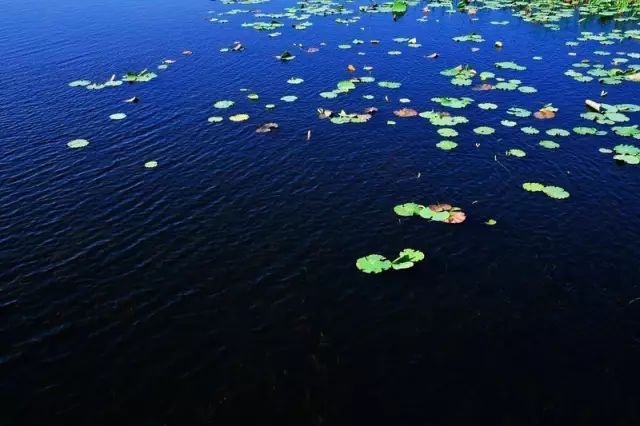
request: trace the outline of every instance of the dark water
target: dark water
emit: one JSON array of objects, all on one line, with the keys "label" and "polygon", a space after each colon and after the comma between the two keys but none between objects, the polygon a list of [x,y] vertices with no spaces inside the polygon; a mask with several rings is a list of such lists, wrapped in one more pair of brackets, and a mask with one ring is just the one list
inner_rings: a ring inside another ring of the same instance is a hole
[{"label": "dark water", "polygon": [[[546,135],[530,136],[499,125],[510,105],[535,110],[550,101],[561,110],[555,120],[514,119],[543,129],[591,124],[579,118],[584,98],[598,98],[601,86],[576,82],[561,73],[595,50],[639,52],[640,43],[627,41],[614,46],[580,45],[572,58],[564,44],[584,30],[612,30],[614,25],[565,19],[557,33],[498,12],[481,12],[479,21],[434,10],[428,23],[419,24],[416,9],[394,24],[388,15],[364,15],[356,25],[336,25],[335,17],[315,18],[305,32],[285,27],[277,39],[239,25],[256,20],[249,14],[228,15],[229,25],[209,24],[207,10],[254,9],[277,11],[293,3],[275,2],[244,7],[197,0],[138,0],[34,2],[8,0],[0,12],[0,94],[0,425],[86,424],[256,424],[557,425],[640,425],[640,303],[628,303],[640,295],[640,168],[618,165],[596,149],[624,142],[618,136],[557,138],[562,148],[551,151],[536,146]],[[458,112],[472,121],[459,127],[458,149],[448,153],[434,148],[440,137],[423,119],[398,119],[395,127],[385,125],[402,96],[421,112],[438,106],[428,100],[435,96],[466,96],[500,105],[499,111],[482,111],[474,105]],[[509,59],[529,67],[526,73],[499,72],[537,88],[539,93],[482,92],[451,86],[439,71],[465,62],[482,71]],[[467,212],[468,222],[455,226],[396,218],[392,206],[406,201],[455,203]],[[354,268],[355,259],[370,253],[394,254],[407,246],[424,250],[428,258],[411,270],[368,276]],[[168,57],[178,62],[151,83],[97,91],[66,87],[75,79],[102,80],[130,69],[152,68]],[[373,66],[376,79],[403,82],[402,88],[392,92],[371,84],[331,101],[317,96],[347,77],[348,64]],[[373,105],[381,110],[368,124],[338,126],[316,119],[316,107],[356,110]],[[562,202],[521,190],[525,181],[551,182],[568,190],[572,197]],[[640,85],[607,86],[609,104],[639,101]],[[450,37],[479,31],[487,40],[476,54]],[[249,112],[249,122],[208,124],[207,116]],[[267,120],[280,123],[278,132],[259,136],[254,128]],[[413,50],[390,39],[416,36],[424,47]],[[471,130],[480,124],[497,128],[495,136],[478,138]],[[237,39],[248,48],[241,54],[217,52]],[[86,137],[92,144],[80,151],[66,148],[67,141]],[[355,39],[380,39],[382,44],[336,48]],[[503,152],[514,146],[528,151],[525,159],[504,158]],[[210,105],[220,99],[236,100],[235,108],[218,112]],[[288,48],[299,57],[286,65],[272,58]],[[316,55],[294,50],[293,42],[322,48]],[[241,87],[260,94],[260,102],[249,102]],[[134,106],[120,101],[136,94],[143,102]],[[127,112],[127,120],[112,122],[109,114]],[[293,75],[306,79],[300,86],[285,83]],[[279,98],[297,94],[299,101],[285,105]],[[496,38],[506,43],[500,52],[490,47]],[[154,171],[142,167],[150,159],[160,162]],[[442,56],[434,62],[423,57],[435,50]],[[482,224],[491,216],[499,221],[494,228]],[[507,19],[509,26],[490,25],[489,21]],[[272,113],[263,109],[271,101],[279,105]],[[390,57],[388,50],[402,50],[403,56]]]}]

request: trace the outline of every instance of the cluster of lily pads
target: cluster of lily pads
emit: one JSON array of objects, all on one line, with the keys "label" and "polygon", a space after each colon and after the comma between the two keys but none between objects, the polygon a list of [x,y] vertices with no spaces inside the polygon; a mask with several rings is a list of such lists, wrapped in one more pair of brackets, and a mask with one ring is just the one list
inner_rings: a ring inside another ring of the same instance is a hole
[{"label": "cluster of lily pads", "polygon": [[119,81],[114,74],[106,81],[102,83],[92,82],[88,80],[77,80],[69,83],[68,86],[73,87],[83,87],[89,90],[100,90],[105,88],[121,86],[124,82],[131,83],[142,83],[150,81],[158,76],[156,74],[146,69],[139,72],[127,72]]},{"label": "cluster of lily pads", "polygon": [[401,251],[398,256],[392,261],[381,255],[377,254],[373,254],[357,259],[356,266],[362,272],[370,274],[377,274],[391,269],[398,270],[411,268],[418,262],[422,261],[425,257],[424,253],[421,251],[408,248]]},{"label": "cluster of lily pads", "polygon": [[621,144],[614,147],[613,150],[614,154],[613,159],[616,160],[621,161],[627,164],[636,165],[640,164],[640,148],[634,145]]},{"label": "cluster of lily pads", "polygon": [[378,111],[377,108],[372,107],[364,109],[366,110],[362,113],[348,113],[342,110],[337,114],[330,110],[321,108],[318,109],[318,114],[321,119],[328,119],[334,124],[361,123],[365,123],[371,119],[374,114]]},{"label": "cluster of lily pads", "polygon": [[527,182],[522,185],[523,189],[529,192],[541,192],[552,198],[557,199],[564,199],[569,198],[570,194],[564,189],[558,186],[546,186],[540,183],[534,182]]},{"label": "cluster of lily pads", "polygon": [[394,212],[399,216],[406,217],[417,216],[432,221],[450,224],[458,224],[464,222],[466,219],[466,215],[459,207],[455,207],[449,204],[442,203],[425,206],[411,202],[398,205],[394,207]]}]

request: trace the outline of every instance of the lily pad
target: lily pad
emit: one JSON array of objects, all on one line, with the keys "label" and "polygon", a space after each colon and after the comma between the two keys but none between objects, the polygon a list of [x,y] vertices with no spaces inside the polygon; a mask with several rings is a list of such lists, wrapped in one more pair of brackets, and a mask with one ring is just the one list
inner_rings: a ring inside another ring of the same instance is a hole
[{"label": "lily pad", "polygon": [[478,107],[484,110],[494,110],[498,108],[499,107],[495,104],[491,103],[481,103],[477,105],[479,106]]},{"label": "lily pad", "polygon": [[514,62],[497,62],[499,63],[495,63],[495,66],[500,69],[514,70],[518,71],[522,71],[526,70],[526,66],[521,66],[517,64]]},{"label": "lily pad", "polygon": [[539,130],[531,126],[529,126],[521,128],[521,131],[527,134],[533,135],[535,134],[539,134],[540,132]]},{"label": "lily pad", "polygon": [[569,198],[570,194],[567,191],[560,187],[556,186],[546,186],[543,191],[545,194],[552,198],[557,199],[564,199]]},{"label": "lily pad", "polygon": [[454,137],[458,136],[458,132],[456,130],[449,128],[442,128],[437,130],[438,134],[443,137]]},{"label": "lily pad", "polygon": [[547,135],[554,137],[566,137],[570,135],[570,132],[563,129],[554,128],[552,129],[548,129],[546,132]]},{"label": "lily pad", "polygon": [[67,146],[72,149],[79,149],[85,147],[91,143],[87,140],[85,139],[76,139],[67,143]]},{"label": "lily pad", "polygon": [[215,102],[213,106],[218,109],[226,109],[234,105],[235,103],[234,101],[228,100],[223,100]]},{"label": "lily pad", "polygon": [[542,184],[534,182],[527,182],[522,185],[523,189],[530,192],[540,192],[544,190],[545,186]]},{"label": "lily pad", "polygon": [[421,207],[418,204],[414,203],[406,203],[404,204],[398,205],[394,207],[394,211],[397,215],[405,217],[413,216],[413,215],[418,213]]},{"label": "lily pad", "polygon": [[495,129],[485,126],[481,126],[474,129],[473,128],[474,133],[478,134],[479,135],[490,135],[494,133],[495,133]]},{"label": "lily pad", "polygon": [[240,114],[236,114],[229,117],[229,121],[230,120],[234,122],[242,122],[247,120],[251,117],[247,114],[242,113]]},{"label": "lily pad", "polygon": [[422,261],[425,257],[424,253],[418,250],[410,249],[404,249],[399,253],[398,257],[392,263],[392,268],[395,270],[407,269],[413,267],[417,262]]},{"label": "lily pad", "polygon": [[539,142],[539,145],[545,148],[550,149],[556,149],[560,147],[561,146],[557,143],[553,141],[548,140],[544,140]]},{"label": "lily pad", "polygon": [[455,141],[444,140],[436,144],[436,147],[443,150],[448,151],[456,148],[458,145]]},{"label": "lily pad", "polygon": [[521,158],[526,156],[526,155],[525,151],[518,149],[513,148],[508,151],[507,150],[507,155],[516,157]]},{"label": "lily pad", "polygon": [[382,255],[372,254],[367,256],[360,258],[356,261],[356,267],[361,271],[369,274],[373,273],[377,274],[387,270],[391,268],[391,262]]},{"label": "lily pad", "polygon": [[397,82],[385,81],[381,81],[377,83],[380,87],[394,89],[401,87],[401,83]]}]

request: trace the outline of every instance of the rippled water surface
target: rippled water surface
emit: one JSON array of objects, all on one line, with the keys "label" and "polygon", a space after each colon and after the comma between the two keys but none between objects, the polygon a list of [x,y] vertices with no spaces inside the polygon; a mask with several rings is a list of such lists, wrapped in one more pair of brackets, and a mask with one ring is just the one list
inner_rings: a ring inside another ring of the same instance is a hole
[{"label": "rippled water surface", "polygon": [[[525,135],[518,128],[530,124],[542,130],[593,125],[580,118],[585,98],[599,99],[600,84],[577,82],[562,74],[595,50],[640,52],[640,42],[628,40],[609,47],[586,43],[572,49],[564,45],[584,31],[640,28],[637,24],[564,19],[556,32],[514,17],[507,11],[481,11],[476,18],[434,9],[426,22],[417,22],[422,4],[395,23],[388,14],[363,14],[358,24],[338,25],[334,16],[312,18],[307,30],[293,30],[290,20],[275,38],[240,24],[257,20],[249,12],[226,16],[227,25],[207,22],[216,13],[234,9],[278,11],[294,3],[280,0],[254,5],[228,5],[201,0],[63,0],[54,3],[8,0],[0,16],[0,94],[0,425],[84,424],[256,424],[557,425],[639,425],[640,298],[640,166],[623,166],[597,151],[626,141],[617,135],[556,137],[562,148],[547,151],[536,144],[546,135]],[[429,100],[436,96],[465,96],[499,105],[497,111],[483,111],[475,105],[456,111],[471,122],[457,127],[459,148],[449,153],[436,148],[438,129],[421,118],[394,118],[401,97],[411,98],[409,106],[423,112],[439,106]],[[467,62],[479,71],[492,71],[499,60],[527,65],[527,72],[500,72],[538,89],[538,93],[479,91],[453,86],[439,71]],[[397,218],[392,207],[405,202],[451,202],[465,210],[468,220],[460,226]],[[423,250],[428,257],[410,270],[368,276],[355,269],[355,259],[371,253],[394,254],[407,246]],[[150,83],[93,91],[66,86],[77,78],[102,81],[129,70],[154,69],[166,58],[177,61]],[[375,79],[403,82],[397,91],[361,84],[353,93],[329,101],[318,96],[348,77],[347,65],[372,65]],[[316,107],[357,112],[371,105],[381,109],[367,124],[336,125],[317,118]],[[560,109],[555,120],[518,119],[504,114],[511,105],[535,110],[550,102]],[[606,86],[608,103],[640,103],[640,83]],[[521,190],[528,180],[563,186],[572,196],[559,201]],[[450,38],[475,31],[485,36],[485,44],[455,43]],[[272,120],[281,126],[275,133],[255,134],[255,127]],[[391,41],[396,37],[417,37],[423,47],[415,49]],[[66,147],[68,140],[86,137],[92,144],[77,151]],[[247,47],[243,53],[219,53],[238,39]],[[472,128],[483,125],[498,129],[493,136],[475,136]],[[224,98],[237,102],[230,110],[215,110],[211,104]],[[251,115],[248,122],[234,124],[225,118],[241,111]],[[289,48],[296,60],[283,64],[272,57]],[[508,148],[524,148],[527,158],[504,157]],[[367,41],[346,50],[336,48],[356,38]],[[321,50],[311,55],[293,46],[294,42]],[[499,125],[506,117],[520,122],[514,129]],[[124,121],[108,120],[116,111],[129,114]],[[208,124],[211,115],[225,116],[224,123]],[[294,104],[279,101],[283,95],[299,96]],[[121,103],[133,95],[142,99],[138,105]],[[294,75],[305,80],[300,86],[286,83]],[[259,102],[245,99],[251,91],[260,94]],[[159,162],[155,170],[143,167],[151,159]],[[498,38],[505,43],[501,51],[491,47]],[[439,51],[437,61],[424,56]]]}]

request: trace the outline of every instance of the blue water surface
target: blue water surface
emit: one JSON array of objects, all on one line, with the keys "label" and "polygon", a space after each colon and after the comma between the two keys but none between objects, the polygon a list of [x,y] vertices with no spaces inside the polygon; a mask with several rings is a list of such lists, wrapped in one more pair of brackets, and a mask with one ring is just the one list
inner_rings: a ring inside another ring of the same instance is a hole
[{"label": "blue water surface", "polygon": [[[638,28],[637,23],[561,20],[557,32],[512,16],[510,11],[480,11],[476,17],[434,9],[423,23],[420,4],[395,23],[388,14],[358,14],[357,3],[345,3],[361,20],[349,25],[335,23],[336,16],[312,17],[307,30],[294,30],[286,19],[279,38],[240,25],[258,20],[250,12],[218,17],[219,12],[237,9],[275,12],[296,4],[283,0],[247,5],[194,0],[63,0],[52,2],[5,0],[0,15],[0,94],[0,418],[1,425],[84,424],[137,425],[239,424],[572,425],[636,425],[640,420],[640,301],[640,166],[620,165],[597,149],[631,141],[615,135],[554,138],[521,133],[520,126],[564,129],[593,124],[581,118],[585,98],[597,99],[605,87],[609,104],[640,103],[640,83],[611,86],[577,82],[562,74],[594,51],[626,52],[640,52],[640,42],[628,40],[610,47],[586,42],[574,48],[564,45],[583,32]],[[474,105],[451,112],[466,116],[471,123],[457,126],[459,147],[449,153],[436,148],[437,128],[421,118],[396,118],[392,112],[404,106],[423,111],[441,108],[429,99],[439,96],[468,96],[500,107],[487,112]],[[478,91],[454,86],[439,71],[461,64],[522,81],[538,93]],[[466,211],[467,222],[456,226],[397,217],[392,207],[407,202],[450,202]],[[426,252],[426,259],[409,270],[367,276],[356,269],[355,259],[375,252],[392,257],[407,246]],[[151,82],[95,91],[67,86],[78,78],[101,82],[130,70],[155,69],[165,58],[177,61]],[[357,74],[403,83],[397,91],[362,83],[349,95],[327,100],[318,96],[350,76],[347,64],[356,66]],[[317,108],[358,112],[371,105],[380,109],[368,123],[339,125],[317,118]],[[549,102],[560,110],[554,120],[519,119],[504,113],[512,105],[536,111]],[[521,184],[532,181],[561,186],[572,194],[564,201],[524,191]],[[451,38],[473,32],[483,34],[485,43],[454,43]],[[514,61],[529,68],[524,72],[495,70],[494,62]],[[258,135],[254,129],[266,122],[278,122],[278,131]],[[88,147],[72,151],[66,144],[77,137],[91,140]],[[410,48],[391,39],[415,36],[423,47]],[[237,102],[230,110],[216,110],[212,104],[225,98]],[[556,140],[562,147],[549,151],[537,145],[543,138]],[[287,64],[273,58],[286,49],[298,56]],[[494,136],[477,136],[472,130],[479,126],[495,127]],[[247,48],[241,53],[220,53],[237,40]],[[510,147],[527,151],[525,159],[504,156]],[[248,112],[250,120],[234,124],[227,117]],[[519,121],[514,129],[500,125],[503,118]],[[129,115],[123,122],[108,119],[119,111]],[[286,83],[291,76],[305,79],[299,86]],[[209,23],[211,16],[230,20],[227,24]],[[206,122],[213,115],[226,117],[220,124]],[[134,95],[142,100],[136,105],[121,102]],[[359,38],[366,44],[337,49]],[[299,97],[294,103],[280,101],[285,94]],[[151,159],[159,163],[155,170],[143,167]],[[293,44],[321,49],[311,54]],[[247,93],[258,93],[259,101],[247,100]]]}]

